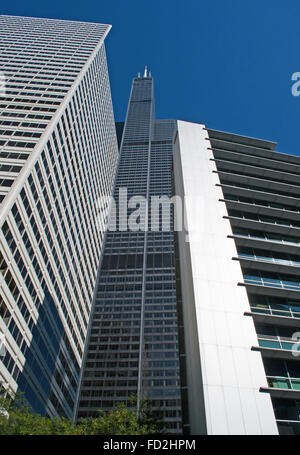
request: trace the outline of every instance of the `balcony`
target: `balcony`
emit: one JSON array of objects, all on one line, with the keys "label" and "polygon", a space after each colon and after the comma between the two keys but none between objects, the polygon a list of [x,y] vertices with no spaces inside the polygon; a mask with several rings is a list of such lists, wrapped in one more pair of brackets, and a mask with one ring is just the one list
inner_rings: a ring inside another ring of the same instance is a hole
[{"label": "balcony", "polygon": [[[218,147],[228,150],[232,150],[244,153],[248,152],[256,156],[264,156],[276,159],[276,155],[279,153],[272,153],[276,146],[276,143],[259,139],[229,133],[211,129],[205,129],[207,130],[212,147]],[[288,158],[284,161],[289,161],[289,156]],[[292,161],[293,163],[296,159]],[[283,157],[285,156],[281,154]]]},{"label": "balcony", "polygon": [[299,291],[295,289],[286,289],[282,287],[275,287],[264,285],[260,285],[252,283],[241,282],[237,284],[239,285],[237,286],[244,286],[246,287],[248,292],[252,294],[269,296],[272,297],[293,298],[299,299],[300,297]]},{"label": "balcony", "polygon": [[268,276],[256,274],[254,275],[248,275],[248,269],[243,271],[244,273],[244,284],[253,284],[266,287],[273,287],[271,288],[290,290],[300,292],[300,283],[299,279],[294,281],[290,280],[288,275],[278,275],[275,273]]},{"label": "balcony", "polygon": [[[273,207],[270,202],[267,202],[258,200],[258,202],[251,202],[251,199],[246,202],[237,198],[233,194],[232,196],[228,195],[226,199],[219,199],[220,202],[225,202],[227,209],[231,209],[250,212],[258,215],[262,215],[278,217],[284,219],[300,221],[300,213],[299,208],[294,210],[290,210],[279,206],[277,208],[275,203]],[[228,199],[228,197],[232,197],[232,199]],[[290,208],[294,208],[291,205]]]},{"label": "balcony", "polygon": [[[291,206],[300,209],[300,202],[299,197],[290,195],[281,195],[275,191],[280,189],[275,187],[274,191],[271,190],[271,186],[267,187],[249,188],[249,182],[253,185],[259,182],[252,182],[250,177],[246,178],[242,176],[236,176],[235,174],[225,173],[218,173],[223,177],[224,181],[219,184],[216,184],[216,186],[220,186],[225,193],[229,195],[251,198],[259,200]],[[224,182],[227,176],[228,181],[230,178],[230,183]],[[239,179],[236,177],[241,177]]]},{"label": "balcony", "polygon": [[268,387],[261,387],[260,390],[261,392],[270,393],[272,397],[277,398],[300,399],[300,379],[298,378],[267,376]]},{"label": "balcony", "polygon": [[[295,340],[279,338],[280,337],[270,336],[258,335],[258,346],[253,346],[250,350],[261,352],[262,356],[268,358],[282,359],[293,360],[300,360],[300,351],[298,350],[299,344]],[[295,328],[295,332],[298,330]]]},{"label": "balcony", "polygon": [[229,159],[233,161],[246,164],[269,169],[282,172],[283,171],[288,174],[295,174],[300,176],[300,159],[298,164],[275,160],[273,156],[267,157],[260,157],[250,154],[243,153],[243,154],[233,151],[220,148],[213,148],[214,159]]},{"label": "balcony", "polygon": [[237,174],[257,179],[262,179],[269,182],[277,182],[284,185],[288,184],[294,187],[292,192],[297,193],[297,186],[299,191],[300,190],[299,186],[300,182],[300,175],[284,172],[280,170],[271,169],[266,167],[258,167],[256,163],[242,162],[244,163],[239,162],[236,160],[229,160],[217,158],[210,161],[216,161],[217,170],[221,172],[232,172],[237,175]]},{"label": "balcony", "polygon": [[291,350],[282,350],[278,349],[266,348],[258,346],[253,346],[250,350],[255,351],[261,352],[262,356],[266,358],[292,360],[295,358],[294,357]]},{"label": "balcony", "polygon": [[242,233],[237,234],[233,234],[226,237],[229,238],[234,239],[237,246],[266,249],[271,252],[282,252],[291,254],[300,253],[299,249],[300,245],[299,243],[295,243],[266,238],[266,237],[251,236],[248,234],[240,234]]},{"label": "balcony", "polygon": [[[263,221],[259,219],[254,219],[244,218],[230,215],[222,217],[225,219],[229,219],[232,227],[266,231],[271,232],[277,234],[297,236],[300,236],[300,227],[295,227],[288,223],[284,224],[283,225],[284,221],[280,222],[275,222],[277,223],[271,222]],[[298,221],[299,223],[300,217],[298,214]]]},{"label": "balcony", "polygon": [[[263,176],[256,176],[256,167],[251,173],[246,171],[246,166],[240,166],[239,168],[232,166],[232,163],[227,163],[212,172],[218,173],[222,184],[223,182],[230,181],[234,187],[236,185],[251,190],[276,195],[283,197],[294,199],[296,204],[300,194],[300,186],[278,181],[274,176],[273,180]],[[234,172],[235,167],[237,170]],[[231,166],[227,165],[231,164]]]},{"label": "balcony", "polygon": [[261,314],[273,317],[289,318],[294,319],[300,319],[300,302],[295,302],[283,304],[282,305],[269,303],[264,304],[260,303],[250,303],[251,311],[254,313]]},{"label": "balcony", "polygon": [[249,268],[243,269],[244,277],[244,282],[237,283],[240,286],[246,286],[249,293],[259,295],[263,295],[284,298],[289,298],[299,300],[300,296],[299,292],[300,290],[300,283],[299,278],[295,278],[291,275],[274,273],[263,271],[262,273],[256,269],[254,274]]},{"label": "balcony", "polygon": [[286,327],[300,327],[300,302],[298,306],[293,306],[266,303],[267,304],[257,303],[259,304],[251,303],[250,304],[251,311],[243,313],[246,316],[251,316],[256,323],[261,323],[265,324],[278,325]]},{"label": "balcony", "polygon": [[272,272],[281,273],[287,273],[290,275],[299,276],[300,272],[300,266],[292,261],[278,261],[274,258],[270,257],[271,258],[263,258],[247,255],[239,254],[238,257],[233,257],[232,260],[238,260],[243,268],[247,268],[248,270]]},{"label": "balcony", "polygon": [[251,316],[256,323],[260,323],[274,325],[278,324],[279,325],[286,327],[295,327],[295,325],[299,326],[299,331],[300,329],[300,319],[295,319],[290,317],[280,316],[274,316],[266,314],[253,312],[249,311],[251,312],[245,312],[244,315],[247,316]]}]

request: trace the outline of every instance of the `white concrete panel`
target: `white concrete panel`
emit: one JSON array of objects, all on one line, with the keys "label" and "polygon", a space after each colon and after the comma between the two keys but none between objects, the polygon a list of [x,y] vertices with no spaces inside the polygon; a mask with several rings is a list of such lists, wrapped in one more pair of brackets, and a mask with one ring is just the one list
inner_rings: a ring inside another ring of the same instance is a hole
[{"label": "white concrete panel", "polygon": [[245,423],[241,403],[240,390],[236,387],[227,387],[224,391],[224,400],[227,411],[228,429],[229,427],[228,433],[235,435],[245,435]]},{"label": "white concrete panel", "polygon": [[203,344],[203,355],[202,357],[205,364],[205,376],[203,379],[203,383],[207,385],[221,386],[222,384],[221,368],[220,367],[219,355],[217,347],[213,345],[209,345]]},{"label": "white concrete panel", "polygon": [[241,399],[243,415],[243,419],[245,423],[246,431],[246,435],[255,435],[263,433],[261,426],[261,421],[256,417],[259,410],[257,406],[256,399],[256,395],[253,388],[240,388],[239,390]]},{"label": "white concrete panel", "polygon": [[206,387],[206,393],[209,398],[210,418],[209,427],[210,425],[210,432],[207,434],[216,435],[226,435],[230,434],[230,429],[229,429],[226,403],[224,395],[224,389],[219,386],[213,386],[211,385]]}]

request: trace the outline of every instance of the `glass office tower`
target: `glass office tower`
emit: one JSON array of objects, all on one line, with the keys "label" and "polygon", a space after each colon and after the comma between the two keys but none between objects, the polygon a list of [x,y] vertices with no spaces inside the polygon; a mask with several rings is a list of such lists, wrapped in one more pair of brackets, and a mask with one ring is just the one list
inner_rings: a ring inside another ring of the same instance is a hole
[{"label": "glass office tower", "polygon": [[0,16],[0,65],[1,77],[0,112],[0,332],[3,343],[0,358],[0,385],[12,392],[22,391],[35,411],[51,416],[60,415],[72,416],[97,271],[103,240],[103,227],[106,221],[107,209],[97,210],[97,201],[102,194],[111,194],[118,152],[104,44],[104,40],[110,29],[108,25],[47,19]]},{"label": "glass office tower", "polygon": [[149,399],[153,410],[158,410],[162,413],[165,427],[169,433],[178,433],[182,431],[179,341],[178,317],[180,318],[177,302],[173,218],[171,214],[171,229],[164,231],[158,220],[157,229],[148,231],[151,221],[150,206],[147,220],[147,207],[140,212],[140,225],[133,231],[130,221],[137,207],[132,197],[143,196],[149,205],[151,197],[164,195],[171,197],[173,193],[172,160],[172,143],[176,122],[172,120],[155,120],[153,86],[153,78],[145,71],[144,77],[138,77],[133,80],[121,145],[119,166],[116,179],[114,194],[117,207],[116,216],[111,216],[111,226],[116,220],[116,230],[107,230],[103,259],[99,271],[94,300],[88,340],[84,362],[77,414],[78,418],[97,415],[99,409],[110,410],[117,402],[124,402],[129,405],[132,396]]}]

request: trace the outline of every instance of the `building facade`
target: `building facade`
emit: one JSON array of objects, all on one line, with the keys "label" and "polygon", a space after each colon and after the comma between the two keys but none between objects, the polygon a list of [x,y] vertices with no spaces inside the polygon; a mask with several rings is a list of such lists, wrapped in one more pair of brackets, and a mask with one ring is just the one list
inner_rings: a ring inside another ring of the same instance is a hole
[{"label": "building facade", "polygon": [[[151,219],[150,203],[151,197],[164,195],[171,197],[173,193],[172,162],[172,143],[176,122],[172,120],[155,120],[153,85],[153,79],[146,72],[143,77],[138,77],[133,80],[121,145],[120,158],[114,193],[116,204],[115,216],[111,214],[110,227],[106,236],[104,253],[97,282],[82,377],[77,414],[78,418],[97,415],[99,409],[110,410],[119,402],[131,403],[132,397],[138,397],[138,404],[144,398],[150,401],[153,410],[161,413],[167,431],[171,433],[182,433],[182,414],[178,317],[179,313],[177,302],[173,214],[170,218],[171,228],[163,232],[159,219]],[[146,203],[137,216],[138,204],[137,197]],[[138,224],[134,224],[135,218],[140,218]],[[156,229],[149,229],[152,222]]]},{"label": "building facade", "polygon": [[[125,125],[118,124],[120,157],[114,192],[115,210],[112,211],[95,292],[78,398],[77,418],[97,415],[99,409],[112,409],[118,401],[130,405],[131,396],[149,399],[153,409],[160,412],[167,433],[214,434],[298,434],[300,425],[298,413],[299,362],[294,348],[298,309],[297,229],[299,218],[297,191],[299,158],[276,153],[274,143],[211,130],[202,125],[172,120],[156,120],[154,113],[153,79],[145,72],[144,77],[137,77],[133,81]],[[165,228],[161,211],[155,219],[152,198],[178,196],[182,204],[174,219],[174,206],[169,205],[170,224]],[[139,224],[132,224],[139,217]]]},{"label": "building facade", "polygon": [[155,120],[154,81],[147,71],[133,80],[125,123],[115,129],[104,44],[110,25],[44,19],[0,16],[0,370],[0,385],[12,392],[22,391],[34,410],[44,415],[82,418],[97,415],[99,410],[110,410],[120,401],[130,406],[135,398],[140,410],[146,398],[169,434],[300,434],[300,364],[299,360],[300,282],[300,205],[299,200],[300,158],[275,152],[275,143],[208,129],[203,125],[173,120]]},{"label": "building facade", "polygon": [[2,387],[13,392],[23,392],[35,411],[48,416],[64,415],[72,417],[98,265],[102,247],[104,226],[107,220],[108,208],[98,211],[97,200],[104,194],[110,194],[118,157],[118,152],[104,44],[104,40],[110,29],[109,25],[58,20],[5,16],[0,16],[0,68],[1,72],[0,117],[0,327],[2,346],[0,361],[0,379]]},{"label": "building facade", "polygon": [[[298,402],[299,362],[295,349],[298,305],[297,230],[299,219],[297,192],[299,158],[276,153],[274,143],[206,129],[204,125],[181,122],[152,120],[153,80],[148,77],[134,79],[124,131],[115,194],[117,200],[123,187],[129,191],[117,209],[117,222],[125,206],[130,207],[130,196],[144,195],[150,205],[151,196],[180,196],[184,207],[184,225],[182,230],[164,232],[159,219],[158,230],[153,229],[150,210],[148,220],[148,231],[129,232],[127,225],[115,232],[108,232],[95,298],[93,315],[81,386],[78,417],[95,415],[98,408],[111,408],[118,400],[129,403],[131,394],[143,395],[152,401],[153,408],[162,410],[167,431],[199,434],[297,434],[299,430]],[[177,398],[166,401],[163,396],[177,394]]]},{"label": "building facade", "polygon": [[299,270],[299,194],[300,158],[275,152],[274,143],[207,129],[204,125],[179,122],[174,151],[176,192],[182,196],[188,196],[197,201],[202,217],[194,217],[195,205],[185,205],[187,223],[184,230],[179,233],[179,241],[184,325],[190,329],[185,334],[187,369],[188,404],[192,434],[300,434],[299,408],[300,363],[299,358]]}]

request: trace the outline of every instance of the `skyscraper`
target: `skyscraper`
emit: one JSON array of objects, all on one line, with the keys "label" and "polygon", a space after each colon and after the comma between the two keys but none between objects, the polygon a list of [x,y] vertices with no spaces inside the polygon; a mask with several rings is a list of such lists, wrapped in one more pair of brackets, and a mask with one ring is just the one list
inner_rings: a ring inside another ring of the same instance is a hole
[{"label": "skyscraper", "polygon": [[250,308],[244,312],[244,317],[254,321],[257,337],[250,349],[261,355],[268,384],[260,384],[260,393],[270,395],[278,428],[280,434],[300,434],[299,405],[300,364],[299,359],[299,311],[300,307],[299,292],[300,288],[299,271],[299,226],[299,184],[300,158],[276,152],[274,143],[208,130],[213,157],[223,194],[221,203],[225,204],[232,233],[228,233],[229,241],[234,241],[236,252],[232,260],[238,261],[242,272],[242,280],[238,279],[238,286],[245,288]]},{"label": "skyscraper", "polygon": [[176,296],[175,252],[173,228],[165,232],[160,229],[149,231],[144,227],[151,222],[151,213],[147,219],[147,206],[142,210],[140,223],[135,227],[131,224],[136,208],[136,197],[144,198],[149,207],[151,196],[171,196],[173,192],[172,167],[172,142],[176,122],[172,120],[155,121],[154,110],[153,79],[145,70],[144,77],[137,77],[133,81],[121,145],[120,158],[114,193],[117,204],[116,217],[111,217],[116,223],[116,230],[107,231],[104,253],[97,282],[86,350],[77,414],[78,418],[97,415],[99,408],[109,410],[118,402],[130,403],[131,396],[146,397],[151,403],[154,410],[161,410],[167,431],[178,433],[182,432],[182,416],[178,317],[179,313]]},{"label": "skyscraper", "polygon": [[[258,342],[252,318],[244,315],[250,310],[246,289],[238,285],[243,282],[243,275],[239,262],[241,258],[232,238],[233,234],[224,197],[227,201],[227,190],[233,197],[239,193],[238,187],[247,188],[241,181],[251,163],[259,164],[254,154],[259,150],[266,154],[275,145],[263,141],[207,130],[204,125],[179,122],[174,148],[174,164],[176,191],[185,201],[185,227],[178,235],[179,243],[183,316],[185,331],[186,368],[189,418],[192,434],[278,434],[270,396],[259,390],[267,385],[261,354],[252,349]],[[234,171],[238,168],[241,173]]]},{"label": "skyscraper", "polygon": [[22,391],[35,411],[51,416],[60,415],[72,416],[96,276],[103,240],[103,231],[108,209],[98,210],[96,201],[104,194],[110,194],[118,156],[118,152],[104,44],[104,40],[110,29],[108,25],[48,19],[0,16],[0,38],[2,83],[0,97],[0,289],[0,331],[6,348],[0,357],[0,382],[13,392]]},{"label": "skyscraper", "polygon": [[178,122],[174,152],[176,192],[183,197],[189,197],[198,203],[203,217],[194,217],[195,205],[185,205],[187,223],[179,238],[183,310],[186,338],[188,405],[192,432],[215,434],[277,434],[300,434],[299,403],[300,366],[299,357],[299,323],[300,307],[299,254],[300,230],[299,192],[300,158],[276,152],[275,143],[208,129],[203,125]]},{"label": "skyscraper", "polygon": [[[112,225],[108,231],[97,282],[82,374],[77,413],[78,418],[95,415],[99,409],[111,409],[118,401],[129,404],[131,394],[148,398],[154,409],[162,411],[165,428],[169,433],[214,434],[299,434],[299,361],[297,355],[297,333],[299,310],[298,245],[299,210],[297,201],[300,158],[275,152],[275,143],[208,129],[203,125],[171,120],[154,120],[153,78],[145,72],[144,77],[136,77],[133,82],[121,144],[120,160],[114,193],[117,209],[111,213]],[[170,221],[169,229],[164,229],[162,213],[158,219],[153,219],[152,196],[179,197],[182,205],[178,212],[169,209]],[[142,196],[147,203],[142,210],[137,210],[137,195]],[[129,223],[140,217],[139,227]]]},{"label": "skyscraper", "polygon": [[97,415],[99,410],[111,410],[119,401],[130,405],[132,397],[137,397],[139,410],[145,397],[150,402],[153,410],[158,412],[168,433],[217,434],[300,434],[300,367],[299,356],[300,284],[299,277],[300,213],[299,194],[300,158],[275,152],[275,143],[209,129],[204,125],[174,120],[156,120],[153,79],[147,71],[133,80],[125,123],[114,124],[104,45],[109,25],[1,16],[0,137],[0,382],[12,391],[22,391],[35,411],[51,416],[60,415],[84,417]]}]

